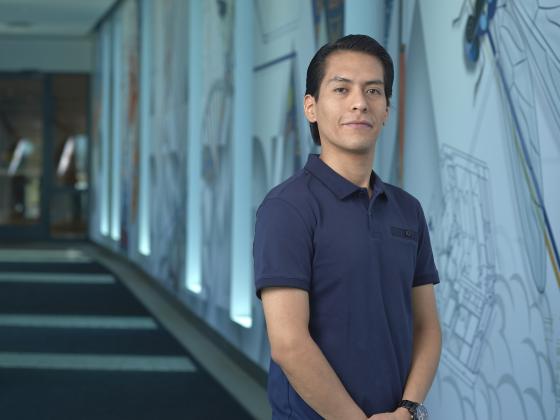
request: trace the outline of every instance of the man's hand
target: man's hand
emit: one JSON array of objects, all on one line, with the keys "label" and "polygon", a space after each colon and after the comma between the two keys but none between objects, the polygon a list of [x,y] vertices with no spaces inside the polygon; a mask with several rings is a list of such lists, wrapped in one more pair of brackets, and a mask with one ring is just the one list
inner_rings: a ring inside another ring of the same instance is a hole
[{"label": "man's hand", "polygon": [[411,420],[412,417],[408,410],[402,407],[401,407],[393,412],[387,413],[382,413],[376,414],[368,418],[368,420]]}]

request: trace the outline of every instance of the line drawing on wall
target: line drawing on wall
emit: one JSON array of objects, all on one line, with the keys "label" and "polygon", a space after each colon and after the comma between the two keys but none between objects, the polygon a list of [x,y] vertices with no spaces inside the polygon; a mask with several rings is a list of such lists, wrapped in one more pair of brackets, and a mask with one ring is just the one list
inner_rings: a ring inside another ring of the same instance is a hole
[{"label": "line drawing on wall", "polygon": [[443,213],[437,232],[435,255],[444,280],[438,287],[441,321],[445,344],[442,354],[442,361],[446,364],[465,382],[469,385],[473,384],[478,373],[483,342],[487,334],[495,300],[494,284],[496,279],[495,250],[492,235],[492,222],[488,168],[485,163],[444,143],[441,149],[441,156],[443,192]]},{"label": "line drawing on wall", "polygon": [[233,61],[234,1],[222,1],[217,3],[211,2],[205,3],[205,30],[204,39],[206,44],[213,47],[204,55],[204,83],[205,87],[204,110],[202,117],[202,190],[201,204],[202,242],[202,291],[200,296],[220,308],[229,310],[230,282],[223,280],[231,278],[232,192],[232,143],[233,99]]},{"label": "line drawing on wall", "polygon": [[[512,141],[508,143],[510,155],[510,169],[514,179],[523,179],[525,188],[514,188],[517,203],[518,221],[525,236],[529,238],[525,243],[525,250],[535,286],[543,294],[546,286],[546,250],[553,268],[558,286],[560,288],[560,260],[557,245],[543,196],[543,180],[541,156],[541,142],[536,112],[537,99],[544,99],[553,124],[560,130],[560,106],[557,100],[560,90],[556,81],[560,75],[560,58],[554,47],[554,41],[560,41],[557,30],[560,23],[560,2],[556,0],[541,6],[536,0],[517,1],[477,0],[466,20],[463,47],[467,65],[474,65],[483,55],[484,40],[488,40],[486,55],[493,67],[502,96],[503,105],[509,117],[507,123],[511,126]],[[452,23],[458,23],[465,10],[466,0],[462,5],[460,14]],[[486,60],[482,60],[481,75],[484,70]],[[556,137],[555,146],[560,149],[560,143]]]}]

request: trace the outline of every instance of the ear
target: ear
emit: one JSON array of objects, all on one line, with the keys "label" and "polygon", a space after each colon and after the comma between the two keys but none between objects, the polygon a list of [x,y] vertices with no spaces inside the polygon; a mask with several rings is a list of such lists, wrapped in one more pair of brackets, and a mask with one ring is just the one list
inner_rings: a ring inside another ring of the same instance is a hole
[{"label": "ear", "polygon": [[307,93],[304,97],[304,112],[305,116],[310,123],[314,123],[317,122],[316,113],[316,108],[315,110],[316,103],[315,99],[312,95],[308,94]]},{"label": "ear", "polygon": [[389,111],[390,109],[388,105],[385,110],[385,114],[383,118],[383,125],[385,125],[385,124],[389,118]]}]

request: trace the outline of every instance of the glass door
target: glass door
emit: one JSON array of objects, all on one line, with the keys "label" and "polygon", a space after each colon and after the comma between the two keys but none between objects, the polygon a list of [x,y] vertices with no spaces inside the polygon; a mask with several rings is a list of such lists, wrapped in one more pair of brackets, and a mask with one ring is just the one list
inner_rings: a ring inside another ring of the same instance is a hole
[{"label": "glass door", "polygon": [[88,192],[88,147],[87,124],[89,85],[89,76],[81,74],[58,74],[50,76],[53,117],[53,149],[49,158],[52,163],[49,177],[52,181],[49,197],[50,208],[49,227],[50,236],[54,238],[85,238],[87,232]]},{"label": "glass door", "polygon": [[19,239],[40,238],[45,235],[46,227],[44,212],[44,201],[45,185],[43,177],[44,166],[45,110],[45,79],[42,75],[12,76],[3,74],[0,78],[0,239]]},{"label": "glass door", "polygon": [[80,74],[0,73],[0,242],[10,242],[15,240],[82,239],[87,237],[88,185],[88,172],[89,152],[87,123],[89,90],[89,74]]}]

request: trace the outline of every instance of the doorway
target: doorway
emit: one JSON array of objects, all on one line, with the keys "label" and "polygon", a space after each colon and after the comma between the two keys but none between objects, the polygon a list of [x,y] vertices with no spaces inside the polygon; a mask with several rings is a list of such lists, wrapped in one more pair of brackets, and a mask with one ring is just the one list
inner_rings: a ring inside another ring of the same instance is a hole
[{"label": "doorway", "polygon": [[89,74],[0,73],[0,241],[64,239],[83,239],[87,238],[88,193],[89,189],[88,176],[89,149],[88,130]]}]

